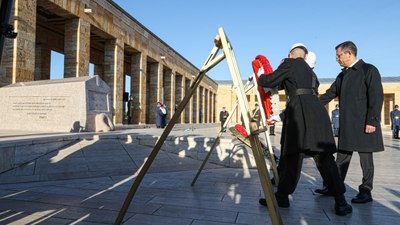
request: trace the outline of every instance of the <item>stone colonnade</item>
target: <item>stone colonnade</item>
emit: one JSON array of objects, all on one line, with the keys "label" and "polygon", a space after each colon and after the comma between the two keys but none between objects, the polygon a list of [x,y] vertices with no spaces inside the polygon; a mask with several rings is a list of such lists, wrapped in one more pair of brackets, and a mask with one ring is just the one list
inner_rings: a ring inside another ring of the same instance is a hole
[{"label": "stone colonnade", "polygon": [[[390,126],[390,113],[393,109],[395,104],[400,104],[400,95],[397,93],[400,93],[400,83],[392,80],[394,79],[390,77],[382,77],[382,82],[384,94],[384,100],[382,109],[381,114],[381,126]],[[217,104],[216,108],[218,113],[224,106],[229,113],[235,106],[237,99],[233,85],[232,81],[219,81],[218,87]],[[257,103],[257,96],[254,88],[250,92],[246,93],[246,97],[249,103],[251,111],[255,108],[255,104]],[[325,79],[320,79],[319,93],[322,94],[329,88],[334,80],[333,78],[327,78]],[[325,107],[328,112],[330,117],[333,116],[331,112],[335,109],[335,105],[339,103],[339,100],[336,98],[329,103]],[[281,110],[285,109],[286,105],[286,97],[285,93],[282,89],[280,92],[279,90],[280,108]],[[240,107],[239,107],[232,116],[231,123],[241,123]],[[244,84],[248,81],[243,81]]]},{"label": "stone colonnade", "polygon": [[[21,82],[50,79],[50,67],[63,65],[51,65],[51,50],[64,55],[64,78],[85,76],[89,76],[89,65],[93,64],[94,74],[99,76],[110,86],[113,116],[114,123],[119,124],[124,123],[125,108],[124,99],[125,77],[130,76],[130,94],[133,100],[133,116],[130,123],[135,124],[155,124],[156,117],[155,110],[157,102],[164,102],[169,109],[169,119],[173,115],[176,107],[182,100],[199,70],[193,65],[112,1],[108,0],[32,0],[28,1],[15,1],[12,22],[18,35],[16,39],[8,39],[5,44],[0,72],[0,87],[17,82]],[[181,123],[208,123],[217,122],[215,110],[218,84],[206,76],[179,119]]]}]

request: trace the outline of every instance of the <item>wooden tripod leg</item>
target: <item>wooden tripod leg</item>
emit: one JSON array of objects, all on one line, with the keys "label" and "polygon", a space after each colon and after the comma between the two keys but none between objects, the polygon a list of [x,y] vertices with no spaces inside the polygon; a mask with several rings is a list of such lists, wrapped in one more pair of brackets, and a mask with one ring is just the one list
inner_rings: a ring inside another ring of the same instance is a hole
[{"label": "wooden tripod leg", "polygon": [[222,54],[217,56],[217,52],[219,51],[219,47],[214,46],[209,56],[203,66],[198,75],[188,90],[188,94],[186,94],[182,101],[178,106],[176,111],[167,125],[152,151],[146,161],[141,168],[138,175],[135,180],[130,189],[116,220],[114,224],[117,225],[121,224],[125,215],[134,196],[142,180],[147,172],[162,146],[167,137],[174,126],[176,121],[178,121],[180,115],[185,108],[190,99],[196,90],[207,71],[216,65],[226,57]]},{"label": "wooden tripod leg", "polygon": [[[264,195],[266,200],[272,223],[275,224],[283,224],[280,214],[278,204],[275,197],[270,178],[269,173],[264,156],[261,145],[257,135],[251,134],[249,137],[258,171]],[[251,127],[256,128],[256,124],[252,122]]]},{"label": "wooden tripod leg", "polygon": [[[278,184],[279,182],[279,176],[278,172],[277,167],[275,156],[273,151],[272,146],[271,140],[269,134],[269,127],[268,130],[264,132],[263,132],[265,136],[267,143],[268,152],[267,150],[266,153],[268,154],[270,163],[271,163],[271,167],[274,175],[275,183]],[[263,126],[267,126],[269,125],[265,125]]]},{"label": "wooden tripod leg", "polygon": [[193,187],[198,178],[206,163],[211,155],[212,152],[215,148],[219,140],[222,135],[223,131],[226,129],[228,124],[237,108],[238,104],[236,103],[234,108],[231,111],[222,128],[218,134],[210,150],[205,158],[202,163],[196,175],[191,184]]},{"label": "wooden tripod leg", "polygon": [[249,137],[254,155],[258,170],[260,179],[266,199],[272,222],[275,225],[282,224],[282,220],[279,211],[278,205],[275,196],[273,192],[272,187],[264,157],[262,153],[261,145],[258,138],[254,133],[255,129],[250,127],[250,112],[248,103],[245,94],[238,66],[236,60],[233,49],[226,36],[223,28],[219,28],[219,41],[223,49],[233,81],[235,86],[237,86],[236,91],[240,108],[246,128],[247,132],[250,133]]}]

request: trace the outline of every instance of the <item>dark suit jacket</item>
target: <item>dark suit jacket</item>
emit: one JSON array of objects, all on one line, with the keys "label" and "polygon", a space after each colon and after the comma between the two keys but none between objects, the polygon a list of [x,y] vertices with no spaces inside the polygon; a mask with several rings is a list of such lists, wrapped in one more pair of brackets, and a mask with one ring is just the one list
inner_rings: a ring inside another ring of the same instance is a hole
[{"label": "dark suit jacket", "polygon": [[225,110],[226,111],[221,111],[220,114],[220,120],[221,122],[225,122],[227,118],[229,115],[229,113]]}]

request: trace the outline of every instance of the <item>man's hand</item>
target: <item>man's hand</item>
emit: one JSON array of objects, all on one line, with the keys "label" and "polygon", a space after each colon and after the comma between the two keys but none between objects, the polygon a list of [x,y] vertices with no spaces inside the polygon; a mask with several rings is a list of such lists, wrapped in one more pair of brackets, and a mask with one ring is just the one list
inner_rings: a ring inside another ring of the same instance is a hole
[{"label": "man's hand", "polygon": [[365,129],[365,133],[374,133],[376,131],[376,127],[371,125],[366,125]]}]

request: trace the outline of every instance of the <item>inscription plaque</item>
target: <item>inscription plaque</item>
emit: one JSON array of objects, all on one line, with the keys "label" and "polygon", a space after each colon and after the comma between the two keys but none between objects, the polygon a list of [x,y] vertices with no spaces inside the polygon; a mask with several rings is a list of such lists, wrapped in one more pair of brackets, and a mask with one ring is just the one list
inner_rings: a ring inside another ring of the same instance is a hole
[{"label": "inscription plaque", "polygon": [[2,129],[68,132],[95,131],[96,127],[95,120],[96,115],[100,114],[112,117],[109,97],[110,95],[110,89],[105,82],[101,80],[98,76],[88,77],[67,78],[63,79],[17,83],[0,88],[0,123]]},{"label": "inscription plaque", "polygon": [[11,117],[14,115],[19,117],[21,116],[27,119],[32,120],[50,120],[54,121],[58,119],[57,117],[60,113],[64,113],[66,106],[70,104],[70,97],[66,96],[10,96],[8,101],[9,105],[10,112],[7,114]]}]

